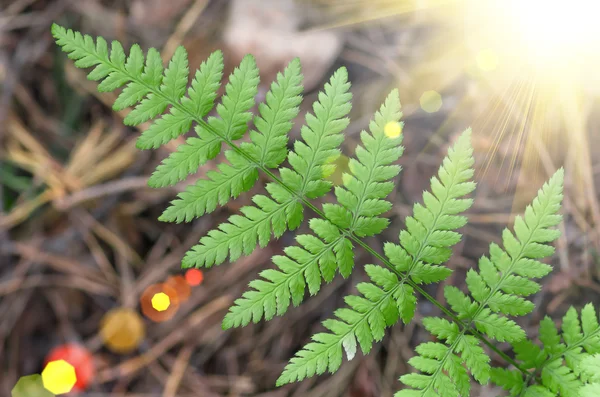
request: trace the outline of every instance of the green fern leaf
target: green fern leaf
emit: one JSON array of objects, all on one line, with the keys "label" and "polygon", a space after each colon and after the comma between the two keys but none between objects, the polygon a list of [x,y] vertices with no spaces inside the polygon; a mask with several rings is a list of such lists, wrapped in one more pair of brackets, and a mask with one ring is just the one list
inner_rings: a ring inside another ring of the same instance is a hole
[{"label": "green fern leaf", "polygon": [[[158,119],[138,138],[137,147],[141,149],[155,149],[188,131],[191,127],[193,119],[190,114],[184,111],[180,108],[172,107],[169,112]],[[168,102],[180,103],[184,95],[188,80],[188,62],[186,50],[180,46],[175,52],[168,66],[164,71],[164,76],[159,90]],[[135,67],[135,61],[132,66],[124,68],[137,79],[141,79],[141,68]],[[133,46],[127,62],[129,64],[135,53],[140,57],[137,51],[133,51],[138,46]],[[119,44],[118,48],[122,51],[122,47]]]},{"label": "green fern leaf", "polygon": [[580,365],[580,370],[587,382],[592,382],[596,383],[600,382],[600,354],[594,354],[585,357],[581,360]]},{"label": "green fern leaf", "polygon": [[[176,151],[163,161],[149,179],[149,185],[153,187],[162,187],[174,184],[185,179],[190,174],[194,172],[209,160],[215,158],[220,151],[222,140],[218,137],[199,127],[195,127],[198,137],[188,138],[185,144],[179,146]],[[189,98],[184,98],[183,105],[193,114],[203,117],[213,108],[222,77],[223,65],[223,56],[221,51],[215,51],[201,65],[188,92]],[[147,57],[150,58],[150,51]]]},{"label": "green fern leaf", "polygon": [[[326,371],[333,372],[340,367],[343,348],[349,360],[353,358],[355,352],[353,348],[357,341],[365,355],[369,352],[373,343],[383,338],[385,328],[395,324],[400,317],[407,323],[413,318],[416,301],[413,288],[405,283],[408,275],[402,275],[402,279],[390,271],[374,265],[365,266],[372,283],[361,283],[357,287],[362,296],[346,296],[346,302],[350,308],[339,309],[335,314],[338,319],[325,321],[324,325],[331,333],[317,333],[313,338],[314,342],[309,343],[292,358],[278,381],[279,385],[303,379]],[[455,237],[441,242],[428,238],[438,231],[444,230],[451,232],[449,224],[460,227],[465,222],[456,214],[471,206],[471,200],[460,198],[473,190],[474,184],[468,181],[473,175],[472,165],[473,161],[470,143],[470,132],[468,129],[450,150],[439,171],[438,178],[432,178],[432,189],[436,196],[425,193],[426,207],[415,204],[415,217],[411,219],[410,231],[400,233],[401,246],[389,243],[385,247],[385,252],[390,261],[400,270],[408,271],[433,265],[424,265],[425,256],[432,258],[442,251],[449,249],[449,244],[454,244],[458,241]],[[415,240],[410,233],[420,233],[422,228],[427,230],[420,250],[415,246],[405,249]],[[418,282],[426,282],[433,279],[420,278]],[[444,277],[450,273],[446,269]]]},{"label": "green fern leaf", "polygon": [[580,389],[579,394],[580,397],[596,397],[600,395],[600,383],[595,383],[593,384],[585,385]]},{"label": "green fern leaf", "polygon": [[[293,169],[283,167],[280,171],[281,181],[293,191],[283,189],[279,183],[272,182],[267,185],[267,190],[275,200],[259,195],[254,202],[263,203],[263,207],[248,206],[241,209],[243,216],[235,215],[200,240],[200,244],[193,247],[185,256],[183,262],[184,267],[212,266],[224,262],[228,255],[231,262],[237,259],[243,254],[248,256],[258,245],[264,247],[270,239],[272,229],[276,237],[280,236],[287,228],[292,229],[298,226],[302,218],[302,206],[299,200],[304,197],[313,198],[326,193],[330,185],[322,179],[322,168],[332,161],[332,156],[339,154],[338,147],[343,139],[341,133],[348,123],[346,116],[350,109],[349,85],[346,70],[342,67],[332,77],[329,83],[325,85],[325,91],[319,95],[320,100],[313,105],[315,116],[309,113],[306,117],[307,123],[302,129],[302,135],[306,143],[295,141],[295,150],[288,155],[288,159]],[[314,189],[320,185],[318,192]],[[322,186],[328,186],[323,191]]]},{"label": "green fern leaf", "polygon": [[[165,70],[157,50],[149,49],[145,64],[143,54],[139,46],[133,45],[127,57],[120,43],[114,41],[109,51],[106,41],[98,37],[95,46],[91,37],[55,25],[51,28],[57,42],[70,57],[77,60],[76,67],[96,67],[87,77],[96,80],[104,79],[97,88],[101,91],[112,91],[126,84],[115,103],[115,109],[120,109],[137,104],[125,119],[127,125],[137,125],[157,116],[170,106],[170,111],[154,121],[138,139],[137,146],[142,149],[156,148],[188,131],[194,121],[198,123],[197,130],[199,138],[190,138],[184,146],[160,165],[149,182],[153,186],[164,186],[181,180],[208,159],[214,158],[219,151],[222,142],[230,143],[243,135],[252,116],[249,110],[253,106],[258,84],[258,72],[253,58],[248,55],[230,77],[222,103],[217,106],[219,118],[211,117],[206,121],[202,120],[213,106],[222,73],[222,53],[215,52],[202,65],[185,97],[189,72],[186,50],[182,47],[178,48]],[[161,219],[174,220],[192,220],[190,213],[201,214],[226,201],[224,197],[236,196],[240,191],[249,189],[256,179],[256,168],[247,165],[247,158],[238,154],[237,158],[233,154],[228,157],[236,169],[245,167],[244,172],[236,173],[233,179],[226,181],[213,175],[211,182],[219,187],[211,191],[212,196],[195,200],[193,192],[185,197],[189,200],[176,200],[175,206],[184,206],[179,211],[167,210]],[[233,175],[232,166],[222,165],[228,176]]]},{"label": "green fern leaf", "polygon": [[[388,97],[370,124],[370,134],[366,132],[361,133],[361,140],[364,146],[358,146],[356,150],[357,159],[350,159],[352,174],[344,174],[344,186],[337,186],[335,190],[339,204],[325,204],[323,208],[326,219],[312,219],[309,225],[315,235],[300,235],[296,239],[300,246],[289,247],[285,249],[286,256],[277,256],[273,259],[279,270],[269,270],[260,274],[266,280],[255,280],[250,286],[255,289],[247,292],[237,300],[226,317],[223,324],[225,328],[247,325],[250,321],[257,322],[264,316],[267,321],[275,315],[283,315],[290,304],[290,296],[294,305],[298,305],[303,299],[306,286],[312,296],[320,290],[322,279],[328,282],[332,280],[337,269],[346,278],[354,267],[352,242],[341,233],[340,229],[355,232],[365,220],[380,219],[387,221],[377,217],[392,206],[384,199],[391,191],[394,185],[388,181],[400,172],[400,167],[392,164],[402,155],[401,137],[391,138],[383,131],[388,123],[398,123],[401,116],[398,92],[394,90]],[[371,204],[377,208],[368,208]]]},{"label": "green fern leaf", "polygon": [[525,382],[523,378],[523,374],[516,370],[510,370],[502,368],[491,368],[490,374],[490,378],[492,382],[501,387],[505,390],[509,391],[511,396],[520,396],[525,387]]},{"label": "green fern leaf", "polygon": [[[288,135],[302,99],[302,77],[299,60],[293,60],[273,82],[255,117],[252,112],[260,75],[253,57],[248,54],[230,76],[220,101],[215,105],[223,74],[223,54],[217,50],[201,64],[188,88],[190,73],[186,49],[179,47],[165,67],[157,49],[144,50],[135,43],[127,53],[119,42],[93,38],[54,24],[51,31],[57,42],[79,68],[92,68],[87,78],[98,82],[99,92],[120,91],[112,107],[117,111],[132,108],[123,121],[132,127],[151,121],[136,142],[139,149],[155,149],[189,132],[193,124],[196,133],[159,165],[148,181],[153,188],[177,184],[221,153],[223,142],[230,148],[223,153],[226,161],[180,193],[159,219],[165,221],[188,222],[212,211],[253,187],[261,170],[273,180],[266,185],[267,195],[255,195],[250,204],[206,236],[184,256],[183,266],[211,266],[247,255],[302,223],[305,204],[319,216],[309,221],[310,233],[296,236],[297,245],[285,248],[284,254],[272,257],[276,268],[263,271],[228,313],[223,323],[224,329],[283,315],[291,306],[301,304],[307,291],[313,296],[338,273],[347,278],[354,269],[354,243],[367,248],[362,238],[380,234],[390,222],[382,215],[392,207],[386,198],[395,186],[391,181],[401,170],[395,163],[402,154],[399,93],[393,91],[378,111],[348,164],[350,172],[342,176],[343,185],[335,187],[335,201],[317,209],[310,201],[326,194],[333,186],[327,177],[332,174],[351,106],[347,71],[341,67],[325,86],[301,130],[301,137],[287,153]],[[522,217],[515,218],[514,231],[503,230],[502,247],[491,243],[489,257],[481,257],[478,270],[469,269],[466,278],[467,293],[449,285],[444,289],[449,319],[431,317],[423,319],[423,325],[438,341],[420,344],[409,362],[418,372],[400,378],[409,388],[399,391],[396,396],[469,396],[471,376],[482,385],[491,379],[515,396],[594,396],[600,393],[600,325],[593,305],[584,306],[580,317],[573,307],[565,314],[560,332],[549,317],[541,320],[538,343],[527,339],[523,330],[509,317],[529,314],[535,306],[526,298],[541,289],[535,280],[548,274],[552,268],[538,260],[553,254],[551,242],[557,239],[563,176],[561,169],[544,186]],[[463,197],[474,189],[471,150],[468,130],[449,152],[422,203],[415,205],[397,244],[385,243],[385,268],[367,264],[365,269],[370,281],[357,285],[358,294],[345,297],[346,307],[334,311],[335,318],[323,322],[327,331],[318,334],[292,359],[278,380],[279,385],[340,368],[344,354],[352,360],[360,349],[365,355],[384,337],[385,329],[400,321],[411,322],[416,308],[415,290],[440,307],[419,285],[440,282],[451,273],[444,265],[462,236],[455,231],[467,222],[460,214],[471,206],[472,200]],[[515,361],[499,351],[516,369],[491,368],[481,341],[495,349],[486,337],[499,342],[509,342],[515,351]],[[244,136],[252,119],[254,127],[247,142],[235,144]],[[287,159],[289,165],[273,173]],[[216,105],[216,116],[207,116]]]},{"label": "green fern leaf", "polygon": [[552,392],[546,388],[542,386],[536,385],[537,386],[528,387],[523,395],[525,397],[556,397],[556,394]]},{"label": "green fern leaf", "polygon": [[579,389],[582,385],[570,368],[563,365],[561,360],[554,360],[545,365],[542,371],[542,382],[545,387],[556,395],[560,393],[561,396],[568,397],[577,397]]},{"label": "green fern leaf", "polygon": [[[253,186],[258,176],[257,171],[261,164],[272,168],[277,166],[283,160],[286,151],[287,135],[292,126],[291,121],[297,116],[301,100],[302,80],[299,60],[295,59],[288,65],[283,74],[278,74],[276,81],[272,83],[270,91],[266,94],[266,103],[259,104],[259,115],[253,118],[257,131],[250,131],[251,143],[245,143],[240,146],[254,161],[250,160],[231,150],[224,152],[230,164],[220,164],[218,173],[213,171],[207,174],[208,180],[203,179],[188,187],[163,214],[160,219],[166,221],[190,221],[208,212],[212,212],[218,205],[222,205]],[[203,164],[206,160],[214,157],[220,150],[220,143],[201,130],[199,134],[204,140],[193,139],[191,147],[182,147],[183,154],[173,153],[175,165],[183,160],[189,164],[188,173],[193,164]],[[239,87],[247,78],[241,65],[237,76],[235,71],[222,103],[240,107],[228,97],[234,97]],[[248,104],[254,103],[250,100],[255,94],[254,90],[242,96]],[[222,117],[223,121],[232,112],[223,105]],[[243,130],[231,132],[232,137],[241,137]],[[219,119],[209,117],[209,122],[219,123]],[[228,117],[239,121],[239,116],[233,114]],[[192,160],[186,152],[197,154]],[[251,69],[254,78],[255,64]],[[166,169],[177,170],[177,168],[170,167]]]},{"label": "green fern leaf", "polygon": [[[528,387],[527,392],[534,387],[542,387],[553,395],[568,396],[585,396],[595,390],[600,378],[597,371],[600,367],[600,359],[597,355],[600,350],[600,327],[595,309],[590,303],[581,310],[581,320],[575,309],[571,307],[563,318],[560,335],[551,318],[546,317],[540,324],[539,338],[543,345],[543,349],[528,339],[513,345],[517,359],[523,363],[522,368],[532,369],[541,374],[540,384]],[[493,373],[500,373],[500,369],[494,369]],[[529,379],[522,380],[525,384]]]},{"label": "green fern leaf", "polygon": [[[187,187],[185,191],[179,194],[177,199],[172,202],[159,219],[163,221],[179,222],[192,220],[214,210],[217,205],[223,205],[231,199],[236,197],[243,191],[250,189],[258,178],[257,164],[250,161],[245,157],[232,150],[224,152],[230,164],[219,164],[219,172],[214,171],[208,174],[209,180],[201,179],[194,184]],[[209,117],[208,124],[215,130],[223,131],[226,139],[233,141],[242,137],[252,116],[250,110],[253,106],[259,80],[258,71],[253,57],[248,55],[242,61],[239,67],[234,70],[226,87],[226,93],[222,99],[222,103],[217,106],[217,112],[221,118]]]},{"label": "green fern leaf", "polygon": [[586,357],[581,360],[579,368],[582,375],[582,379],[587,382],[579,391],[580,397],[595,397],[599,395],[600,391],[600,354],[594,354]]},{"label": "green fern leaf", "polygon": [[[445,294],[450,307],[456,311],[456,318],[462,320],[459,324],[439,318],[424,318],[423,323],[430,333],[440,339],[446,340],[449,350],[427,382],[417,387],[401,378],[404,383],[425,393],[433,390],[441,396],[454,395],[439,387],[448,375],[459,389],[468,388],[470,382],[462,377],[444,374],[441,370],[457,360],[465,365],[476,380],[482,384],[487,383],[491,373],[489,362],[480,345],[480,339],[467,334],[470,330],[468,324],[473,323],[476,330],[497,341],[515,343],[525,339],[525,332],[506,315],[522,315],[531,311],[534,306],[521,297],[537,292],[539,285],[525,277],[522,261],[532,262],[553,252],[553,248],[546,244],[559,237],[558,231],[549,228],[557,225],[562,218],[555,213],[559,210],[562,198],[563,172],[561,168],[542,188],[530,206],[526,208],[524,218],[517,217],[515,223],[515,236],[506,228],[503,234],[504,250],[495,244],[490,244],[490,258],[483,257],[479,263],[480,272],[470,269],[467,273],[466,283],[471,296],[469,296],[450,286],[445,288]],[[557,383],[546,385],[552,392],[574,387],[573,378],[568,367],[546,367],[553,374],[545,375]],[[527,345],[522,345],[522,354],[535,366],[545,353],[538,354]],[[506,373],[495,372],[495,376],[511,391],[519,388],[515,381],[507,378]],[[542,338],[548,341],[558,342],[552,330],[545,326]],[[537,271],[527,273],[536,277],[544,274],[542,270],[547,268],[537,265]]]}]

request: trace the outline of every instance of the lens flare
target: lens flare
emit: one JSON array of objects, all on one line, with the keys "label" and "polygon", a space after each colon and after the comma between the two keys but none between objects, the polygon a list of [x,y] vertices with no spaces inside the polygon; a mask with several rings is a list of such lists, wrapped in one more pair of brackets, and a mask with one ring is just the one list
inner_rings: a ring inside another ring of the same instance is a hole
[{"label": "lens flare", "polygon": [[162,312],[168,309],[171,303],[169,296],[165,293],[164,292],[161,292],[154,294],[151,299],[152,307],[156,310],[160,312]]},{"label": "lens flare", "polygon": [[402,124],[398,122],[392,122],[392,121],[385,124],[384,129],[384,133],[387,137],[391,138],[395,138],[399,137],[402,131]]},{"label": "lens flare", "polygon": [[479,52],[476,57],[477,66],[484,72],[489,72],[497,69],[499,61],[499,57],[496,51],[492,49],[484,49]]},{"label": "lens flare", "polygon": [[76,382],[73,387],[73,391],[82,391],[86,389],[93,378],[95,369],[91,353],[84,347],[78,344],[72,343],[58,346],[51,351],[46,358],[45,362],[49,363],[54,361],[63,360],[65,361],[74,367],[76,376]]},{"label": "lens flare", "polygon": [[188,269],[185,274],[185,278],[189,285],[192,286],[196,286],[200,285],[203,281],[204,277],[202,271],[198,269]]},{"label": "lens flare", "polygon": [[178,275],[170,276],[165,283],[167,285],[172,288],[176,291],[178,296],[179,302],[184,302],[188,300],[191,294],[191,288],[184,276]]},{"label": "lens flare", "polygon": [[136,349],[145,337],[145,325],[143,320],[137,312],[131,309],[125,308],[115,308],[105,314],[101,321],[100,335],[107,348],[115,353],[124,354],[130,353]]},{"label": "lens flare", "polygon": [[430,91],[425,91],[422,95],[420,99],[420,103],[421,107],[425,112],[430,113],[434,113],[440,110],[442,106],[442,98],[441,94],[434,90],[428,90]]},{"label": "lens flare", "polygon": [[42,379],[44,387],[52,393],[55,394],[65,394],[70,392],[73,388],[77,380],[75,369],[71,364],[64,360],[57,360],[48,363],[42,372]]},{"label": "lens flare", "polygon": [[[528,192],[526,187],[535,185],[534,179],[545,180],[550,169],[565,165],[570,170],[573,195],[579,210],[591,214],[588,231],[600,222],[600,206],[597,200],[590,149],[597,138],[588,124],[596,98],[600,97],[600,22],[600,2],[590,0],[412,0],[328,0],[323,2],[324,27],[351,25],[381,19],[384,23],[396,19],[403,27],[428,32],[428,37],[412,43],[416,48],[405,70],[411,81],[399,79],[396,87],[401,89],[404,104],[411,105],[418,101],[424,111],[433,112],[442,104],[438,97],[434,102],[417,96],[427,90],[451,93],[451,111],[437,133],[446,133],[448,127],[459,123],[472,125],[475,140],[490,142],[483,178],[496,178],[494,185],[500,191],[507,189],[514,173],[519,172],[519,196],[515,197],[515,211],[518,206],[517,201],[528,202],[535,191]],[[459,84],[464,84],[464,90],[456,89]],[[507,182],[498,184],[500,177]]]},{"label": "lens flare", "polygon": [[42,379],[41,375],[37,374],[32,375],[24,376],[19,379],[11,391],[11,397],[55,397],[55,395],[45,388]]},{"label": "lens flare", "polygon": [[161,322],[166,321],[172,318],[179,308],[179,300],[177,292],[175,289],[165,283],[160,284],[155,284],[151,285],[145,289],[140,298],[141,311],[146,317],[155,322]]},{"label": "lens flare", "polygon": [[555,0],[508,0],[504,2],[514,17],[517,34],[522,37],[528,49],[539,56],[548,57],[555,57],[559,54],[572,56],[581,51],[587,52],[597,48],[600,30],[597,19],[600,12],[600,6],[597,1],[589,0],[572,0],[568,2]]}]

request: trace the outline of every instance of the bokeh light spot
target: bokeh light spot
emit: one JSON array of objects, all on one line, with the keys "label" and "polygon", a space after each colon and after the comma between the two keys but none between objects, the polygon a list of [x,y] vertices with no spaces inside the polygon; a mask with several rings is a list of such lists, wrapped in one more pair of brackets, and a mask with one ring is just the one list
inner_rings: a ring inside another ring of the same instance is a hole
[{"label": "bokeh light spot", "polygon": [[334,170],[328,177],[324,178],[334,184],[332,185],[338,186],[343,184],[343,175],[349,171],[349,158],[343,155],[339,155],[332,165],[336,167]]},{"label": "bokeh light spot", "polygon": [[65,360],[57,360],[48,363],[42,372],[42,379],[44,387],[51,392],[55,394],[64,394],[70,392],[73,388],[77,380],[75,370],[75,368]]},{"label": "bokeh light spot", "polygon": [[442,99],[441,94],[433,90],[425,91],[422,95],[420,99],[420,103],[421,107],[425,112],[432,113],[437,112],[441,108],[442,104]]},{"label": "bokeh light spot", "polygon": [[145,326],[142,318],[136,311],[125,308],[117,308],[106,313],[101,322],[100,334],[103,341],[107,348],[116,353],[125,354],[135,350],[139,345],[145,336]]},{"label": "bokeh light spot", "polygon": [[11,391],[11,397],[54,397],[56,396],[44,387],[43,382],[41,375],[37,374],[32,375],[24,376],[19,379]]},{"label": "bokeh light spot", "polygon": [[177,311],[179,306],[179,301],[177,291],[166,283],[150,285],[142,294],[140,298],[140,304],[142,313],[148,318],[153,321],[158,322],[166,321],[172,318]]},{"label": "bokeh light spot", "polygon": [[331,176],[335,174],[337,167],[337,163],[341,156],[339,153],[330,156],[326,159],[325,163],[321,166],[322,178],[325,179],[330,180]]},{"label": "bokeh light spot", "polygon": [[165,283],[167,285],[172,288],[177,292],[178,298],[180,303],[188,300],[191,294],[191,290],[190,286],[184,276],[178,275],[170,276]]},{"label": "bokeh light spot", "polygon": [[163,292],[159,292],[159,293],[154,294],[151,299],[152,307],[156,310],[160,312],[167,310],[169,307],[171,302],[169,296]]},{"label": "bokeh light spot", "polygon": [[479,51],[476,56],[476,61],[479,68],[484,71],[487,72],[496,70],[499,62],[499,58],[497,53],[491,49],[484,49],[486,50]]},{"label": "bokeh light spot", "polygon": [[85,390],[93,378],[95,369],[92,355],[81,345],[72,343],[68,344],[62,345],[53,349],[46,358],[45,362],[49,363],[53,361],[64,360],[74,367],[77,380],[73,388],[74,391],[80,391]]},{"label": "bokeh light spot", "polygon": [[384,127],[384,132],[387,137],[391,138],[395,138],[399,137],[402,131],[402,127],[401,123],[393,121],[389,121]]},{"label": "bokeh light spot", "polygon": [[197,269],[188,269],[185,274],[185,278],[187,282],[190,286],[196,286],[200,285],[203,281],[203,273],[201,270]]}]

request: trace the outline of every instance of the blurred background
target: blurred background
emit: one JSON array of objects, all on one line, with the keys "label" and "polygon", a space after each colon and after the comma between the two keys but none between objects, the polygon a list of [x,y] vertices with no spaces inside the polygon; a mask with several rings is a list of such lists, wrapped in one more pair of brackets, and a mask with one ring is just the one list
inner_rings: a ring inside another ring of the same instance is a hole
[{"label": "blurred background", "polygon": [[[399,88],[403,106],[405,155],[400,159],[403,169],[392,196],[391,227],[368,244],[381,252],[384,241],[396,241],[414,202],[419,201],[453,139],[468,126],[473,127],[478,187],[463,238],[448,266],[456,271],[445,283],[462,286],[466,269],[474,266],[516,214],[521,212],[543,182],[561,165],[566,168],[563,232],[551,262],[556,270],[543,281],[544,289],[533,297],[537,310],[519,321],[532,337],[545,314],[560,320],[570,305],[599,301],[600,212],[596,187],[600,184],[599,35],[591,1],[553,2],[414,0],[0,0],[0,395],[7,396],[22,376],[41,373],[47,362],[70,356],[77,375],[75,390],[82,396],[164,397],[187,396],[345,396],[350,397],[391,396],[400,386],[397,377],[411,370],[407,364],[415,345],[429,338],[418,319],[438,313],[430,303],[420,298],[417,319],[408,326],[396,325],[368,357],[358,356],[333,375],[318,377],[278,389],[273,386],[288,359],[299,349],[366,276],[359,265],[348,280],[337,278],[301,306],[269,322],[224,332],[219,325],[229,306],[285,246],[293,243],[293,232],[235,263],[189,274],[179,268],[184,252],[263,189],[264,183],[228,205],[190,224],[163,224],[156,219],[184,185],[156,190],[147,188],[147,178],[159,162],[184,141],[183,137],[154,152],[141,152],[134,147],[140,131],[122,125],[126,112],[112,112],[113,94],[101,94],[55,45],[49,32],[52,21],[88,34],[159,49],[166,60],[179,44],[186,46],[193,70],[215,49],[224,50],[227,75],[246,53],[254,53],[261,71],[260,101],[277,73],[293,56],[302,58],[306,98],[291,137],[297,138],[306,111],[333,70],[346,65],[353,85],[353,109],[342,152],[352,156],[361,131],[390,89]],[[342,157],[332,181],[339,184],[347,162]],[[473,395],[498,396],[498,389],[474,388]],[[375,260],[359,250],[355,260],[361,266]],[[202,176],[216,164],[210,161],[185,183]],[[441,286],[432,286],[428,291],[441,300]]]}]

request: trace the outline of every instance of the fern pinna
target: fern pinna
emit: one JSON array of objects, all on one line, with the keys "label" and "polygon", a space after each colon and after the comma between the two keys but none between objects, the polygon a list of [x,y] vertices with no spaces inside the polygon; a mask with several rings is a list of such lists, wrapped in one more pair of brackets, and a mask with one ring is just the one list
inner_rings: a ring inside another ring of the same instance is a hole
[{"label": "fern pinna", "polygon": [[414,388],[401,391],[397,396],[435,395],[439,394],[452,396],[469,395],[470,382],[468,372],[481,384],[487,383],[490,376],[489,358],[480,345],[480,340],[473,335],[474,331],[501,342],[517,343],[525,338],[525,333],[509,316],[521,316],[532,311],[535,305],[524,298],[538,291],[540,286],[530,279],[543,277],[551,271],[551,267],[536,260],[553,254],[553,247],[545,244],[558,238],[560,232],[549,228],[557,225],[562,218],[557,213],[561,205],[563,173],[560,169],[540,191],[531,205],[526,208],[524,217],[515,217],[515,235],[506,228],[503,233],[504,250],[493,242],[490,246],[490,257],[482,257],[479,262],[479,271],[468,269],[466,282],[471,297],[453,286],[447,286],[444,290],[445,297],[459,322],[452,322],[442,318],[432,317],[423,319],[423,326],[439,340],[446,343],[430,342],[419,345],[416,350],[419,355],[410,359],[409,363],[425,374],[408,374],[401,377],[402,382]]},{"label": "fern pinna", "polygon": [[[252,203],[202,238],[183,258],[183,267],[209,267],[236,260],[303,224],[305,207],[317,215],[308,221],[310,232],[296,236],[296,243],[273,257],[273,269],[264,270],[230,309],[223,322],[225,330],[284,315],[291,305],[300,305],[307,295],[316,295],[324,282],[331,282],[337,273],[348,278],[354,267],[354,248],[362,247],[380,263],[365,265],[368,281],[357,285],[358,294],[345,297],[346,307],[335,310],[334,318],[324,321],[325,329],[293,357],[276,383],[280,385],[340,369],[344,354],[351,361],[359,349],[365,354],[384,337],[385,329],[401,321],[406,324],[414,318],[418,294],[431,301],[448,318],[424,318],[423,325],[438,341],[420,344],[410,363],[421,372],[405,375],[400,379],[407,387],[398,396],[470,396],[470,375],[483,385],[490,379],[516,396],[575,395],[589,396],[599,388],[600,378],[592,371],[599,365],[598,326],[592,306],[584,308],[581,326],[573,309],[563,321],[563,342],[549,319],[541,324],[542,349],[526,339],[524,331],[509,316],[521,316],[533,311],[533,304],[524,298],[538,291],[539,285],[531,280],[548,274],[552,268],[538,261],[554,252],[548,244],[559,236],[552,227],[559,223],[563,176],[562,169],[553,176],[515,224],[515,233],[503,231],[503,248],[492,243],[489,257],[480,258],[478,271],[470,268],[466,278],[469,295],[450,285],[444,289],[448,308],[423,290],[422,285],[444,281],[452,272],[445,264],[462,235],[457,231],[468,222],[463,214],[473,203],[467,196],[475,189],[470,129],[464,132],[450,149],[422,202],[415,205],[397,242],[385,243],[382,256],[362,239],[382,233],[390,221],[383,215],[393,206],[387,199],[401,168],[396,164],[403,152],[400,94],[392,90],[364,132],[340,184],[333,189],[335,201],[316,206],[312,200],[326,195],[334,185],[329,181],[349,119],[351,94],[346,69],[336,70],[305,117],[300,139],[293,142],[288,151],[288,136],[302,100],[302,78],[300,60],[292,60],[273,82],[256,115],[252,114],[260,76],[253,57],[248,54],[231,74],[216,106],[223,73],[223,54],[217,50],[202,63],[191,80],[185,48],[179,47],[165,68],[157,50],[150,48],[145,55],[137,44],[132,46],[127,55],[118,41],[106,42],[53,24],[52,32],[57,42],[79,68],[93,67],[87,78],[99,81],[99,91],[122,89],[113,106],[117,110],[133,107],[123,122],[130,126],[152,121],[136,142],[140,149],[154,149],[194,129],[195,133],[162,162],[149,179],[149,185],[158,188],[181,182],[224,149],[226,161],[184,190],[161,215],[160,221],[189,222],[208,213],[253,187],[262,171],[270,180],[265,193],[252,196]],[[491,368],[486,347],[496,352],[516,369]],[[494,345],[494,341],[511,343],[517,356],[513,359]]]},{"label": "fern pinna", "polygon": [[544,347],[539,346],[531,340],[526,339],[512,344],[520,368],[527,370],[521,372],[513,369],[493,368],[491,374],[492,380],[510,392],[512,396],[542,397],[551,396],[595,397],[600,395],[600,350],[600,326],[597,313],[592,305],[588,304],[581,311],[581,317],[572,306],[567,312],[562,321],[562,336],[558,331],[553,321],[548,316],[542,320],[539,330],[539,339]]}]

